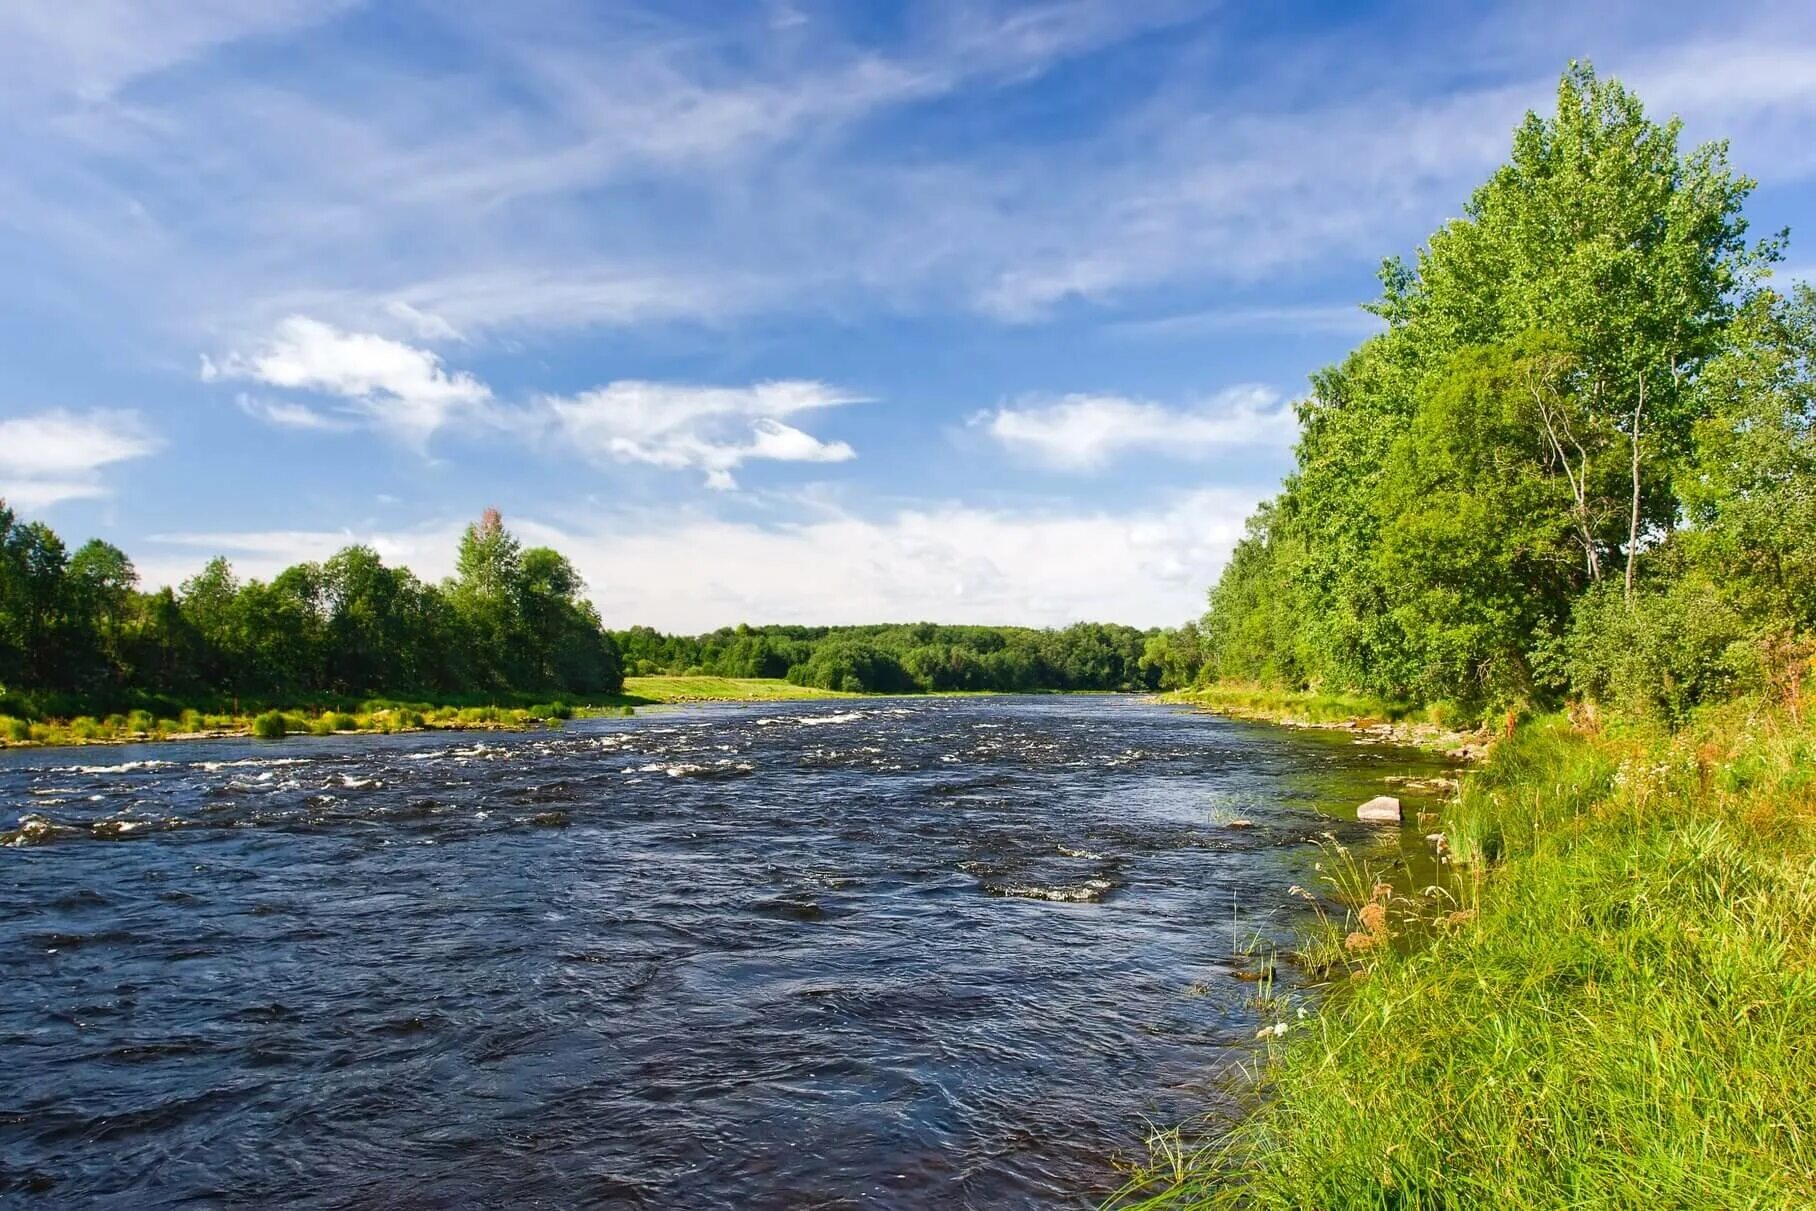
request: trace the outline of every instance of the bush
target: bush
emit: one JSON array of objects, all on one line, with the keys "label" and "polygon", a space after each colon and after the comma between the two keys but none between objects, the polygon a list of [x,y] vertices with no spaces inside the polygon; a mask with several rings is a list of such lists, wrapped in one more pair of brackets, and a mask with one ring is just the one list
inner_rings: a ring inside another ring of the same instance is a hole
[{"label": "bush", "polygon": [[326,716],[332,731],[348,731],[359,730],[359,721],[355,716],[342,712],[335,712]]},{"label": "bush", "polygon": [[142,709],[132,711],[127,717],[127,729],[137,733],[151,733],[157,730],[157,725],[156,721],[150,712]]},{"label": "bush", "polygon": [[1695,706],[1727,697],[1745,685],[1756,646],[1750,643],[1746,623],[1711,583],[1696,576],[1638,590],[1630,603],[1619,585],[1605,584],[1578,601],[1564,646],[1570,683],[1591,700],[1679,724]]},{"label": "bush", "polygon": [[13,717],[0,717],[0,733],[5,739],[16,742],[29,741],[32,737],[30,724],[25,720]]},{"label": "bush", "polygon": [[252,736],[263,739],[275,739],[284,737],[288,730],[288,722],[283,714],[277,711],[270,711],[256,717],[251,724]]}]

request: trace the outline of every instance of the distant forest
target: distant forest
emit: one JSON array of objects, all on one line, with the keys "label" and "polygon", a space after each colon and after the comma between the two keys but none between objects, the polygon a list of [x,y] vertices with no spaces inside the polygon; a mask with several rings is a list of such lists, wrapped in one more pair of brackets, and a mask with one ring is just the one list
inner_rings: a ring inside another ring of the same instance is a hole
[{"label": "distant forest", "polygon": [[832,627],[776,626],[726,628],[700,637],[669,636],[643,626],[613,633],[628,672],[786,678],[793,683],[829,689],[892,692],[987,690],[1113,690],[1170,688],[1188,683],[1197,668],[1182,668],[1169,659],[1178,646],[1166,633],[1110,624],[1080,623],[1056,631],[1004,626],[952,626],[920,623]]},{"label": "distant forest", "polygon": [[921,624],[842,627],[737,627],[698,637],[668,636],[645,627],[605,631],[572,564],[552,548],[524,548],[490,509],[460,539],[456,575],[436,585],[385,564],[369,546],[349,546],[323,562],[298,564],[265,581],[238,578],[223,557],[176,587],[141,592],[132,562],[118,547],[93,539],[72,552],[49,526],[20,520],[0,501],[0,711],[27,718],[148,704],[251,703],[298,705],[331,697],[468,698],[510,694],[581,699],[618,693],[626,672],[787,678],[799,684],[853,691],[1132,689],[1184,684],[1195,670],[1178,667],[1176,641],[1159,632],[1083,623],[1062,630]]}]

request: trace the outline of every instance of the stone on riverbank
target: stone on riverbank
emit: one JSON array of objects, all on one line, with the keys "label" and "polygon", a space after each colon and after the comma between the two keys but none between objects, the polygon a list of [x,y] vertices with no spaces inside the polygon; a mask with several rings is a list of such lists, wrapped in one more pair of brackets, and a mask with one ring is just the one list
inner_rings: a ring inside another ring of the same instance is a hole
[{"label": "stone on riverbank", "polygon": [[1360,805],[1357,810],[1357,819],[1367,822],[1387,822],[1396,823],[1401,820],[1401,803],[1399,799],[1391,796],[1379,796]]}]

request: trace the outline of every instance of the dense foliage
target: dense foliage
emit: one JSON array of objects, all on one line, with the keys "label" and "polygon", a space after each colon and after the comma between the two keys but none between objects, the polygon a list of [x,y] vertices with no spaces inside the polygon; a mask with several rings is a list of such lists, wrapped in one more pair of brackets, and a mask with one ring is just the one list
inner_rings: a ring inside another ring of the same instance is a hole
[{"label": "dense foliage", "polygon": [[882,692],[1014,690],[1107,690],[1169,688],[1190,681],[1168,666],[1158,632],[1144,632],[1125,626],[1083,623],[1052,631],[1000,626],[952,626],[918,623],[831,627],[780,626],[724,628],[698,637],[667,635],[642,626],[613,634],[629,672],[640,674],[703,674],[728,677],[784,677],[797,684],[836,690]]},{"label": "dense foliage", "polygon": [[1214,591],[1204,626],[1205,676],[1494,709],[1579,694],[1679,716],[1699,702],[1746,688],[1767,688],[1809,654],[1816,615],[1815,298],[1807,286],[1782,295],[1766,285],[1784,237],[1749,244],[1742,205],[1754,183],[1730,170],[1722,144],[1680,152],[1678,123],[1654,123],[1624,87],[1576,65],[1561,79],[1555,116],[1529,115],[1516,133],[1511,157],[1409,264],[1389,260],[1376,310],[1389,327],[1316,376],[1300,415],[1296,467],[1277,497],[1260,508]]},{"label": "dense foliage", "polygon": [[240,698],[293,702],[324,694],[391,693],[464,694],[500,691],[615,692],[622,680],[617,650],[583,595],[581,579],[566,559],[549,548],[523,548],[490,509],[461,539],[457,575],[440,585],[425,584],[405,569],[386,567],[371,548],[351,545],[324,562],[295,565],[267,582],[237,579],[226,559],[217,558],[179,588],[140,592],[132,563],[118,548],[94,539],[72,553],[47,525],[22,522],[0,501],[0,685],[26,702],[12,713],[31,714],[30,703],[62,700],[104,706],[156,695],[179,700]]},{"label": "dense foliage", "polygon": [[352,545],[323,562],[299,564],[266,581],[239,579],[221,557],[178,587],[141,592],[132,563],[120,549],[95,539],[72,553],[47,525],[21,521],[0,501],[0,685],[15,716],[115,709],[158,697],[174,703],[231,701],[295,704],[326,696],[456,697],[496,693],[588,695],[617,692],[624,672],[776,678],[823,689],[870,692],[977,690],[1109,690],[1171,688],[1189,683],[1197,665],[1196,628],[1164,633],[1086,622],[1062,629],[914,624],[835,627],[739,626],[696,637],[665,635],[646,627],[605,632],[571,563],[550,548],[523,548],[491,510],[462,536],[455,576],[436,586],[383,563],[372,548]]}]

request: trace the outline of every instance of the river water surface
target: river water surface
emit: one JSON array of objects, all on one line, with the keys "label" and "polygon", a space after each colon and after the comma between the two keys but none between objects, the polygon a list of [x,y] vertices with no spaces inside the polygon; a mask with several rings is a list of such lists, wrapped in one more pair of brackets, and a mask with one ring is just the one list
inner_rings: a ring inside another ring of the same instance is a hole
[{"label": "river water surface", "polygon": [[1291,932],[1319,831],[1365,838],[1352,809],[1390,774],[1431,773],[1430,759],[1333,735],[1270,729],[1122,697],[999,697],[702,707],[572,724],[558,732],[204,742],[0,754],[0,833],[24,827],[0,859],[0,1201],[25,1206],[571,1207],[1087,1207],[1118,1184],[1116,1161],[1140,1155],[1145,1131],[1226,1105],[1228,1074],[1258,1030],[1255,985],[1233,978],[1232,942]]}]

